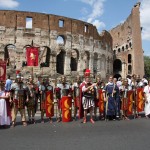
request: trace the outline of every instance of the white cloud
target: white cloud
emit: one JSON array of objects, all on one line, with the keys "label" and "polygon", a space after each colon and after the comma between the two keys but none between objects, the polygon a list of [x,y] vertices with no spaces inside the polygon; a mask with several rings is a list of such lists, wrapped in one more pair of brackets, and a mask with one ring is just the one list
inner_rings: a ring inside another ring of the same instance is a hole
[{"label": "white cloud", "polygon": [[142,35],[142,39],[145,40],[149,40],[150,42],[150,19],[148,19],[149,17],[150,11],[149,7],[150,9],[150,0],[142,0],[141,3],[140,16],[141,14],[141,25],[143,28]]},{"label": "white cloud", "polygon": [[19,6],[19,3],[15,0],[0,0],[0,7],[3,8],[14,8]]},{"label": "white cloud", "polygon": [[101,17],[103,15],[104,11],[104,2],[107,0],[79,0],[84,3],[85,3],[91,7],[92,11],[88,13],[86,17],[83,18],[86,18],[86,21],[95,25],[97,28],[99,30],[105,27],[105,24],[103,22],[99,21],[99,17]]},{"label": "white cloud", "polygon": [[99,20],[95,20],[91,23],[97,27],[97,29],[102,29],[103,30],[106,26],[104,22],[100,22]]}]

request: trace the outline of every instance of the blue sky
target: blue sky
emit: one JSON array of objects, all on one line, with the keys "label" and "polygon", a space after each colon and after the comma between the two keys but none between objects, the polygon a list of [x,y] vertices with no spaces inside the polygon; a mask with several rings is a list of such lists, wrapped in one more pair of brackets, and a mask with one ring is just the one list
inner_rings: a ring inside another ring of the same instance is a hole
[{"label": "blue sky", "polygon": [[103,29],[108,30],[109,30],[119,24],[126,20],[126,19],[129,15],[131,12],[131,10],[135,4],[139,1],[141,2],[141,8],[140,12],[141,16],[141,26],[143,27],[142,36],[142,41],[143,45],[144,55],[150,56],[150,20],[148,15],[150,14],[150,0],[0,0],[0,9],[24,11],[39,12],[43,13],[60,15],[68,17],[85,21],[93,24],[96,25],[100,33]]}]

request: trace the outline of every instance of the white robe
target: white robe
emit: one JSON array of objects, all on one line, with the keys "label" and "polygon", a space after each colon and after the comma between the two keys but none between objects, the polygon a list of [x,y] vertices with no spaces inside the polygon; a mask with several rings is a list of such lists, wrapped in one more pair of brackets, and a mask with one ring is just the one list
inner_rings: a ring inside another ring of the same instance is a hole
[{"label": "white robe", "polygon": [[[11,117],[7,116],[7,108],[5,99],[0,99],[0,125],[10,125],[10,118]],[[4,93],[1,93],[1,97],[3,94]]]},{"label": "white robe", "polygon": [[145,85],[144,92],[146,95],[147,104],[146,102],[145,104],[145,109],[144,107],[145,114],[146,116],[150,114],[150,86],[148,84],[146,87]]}]

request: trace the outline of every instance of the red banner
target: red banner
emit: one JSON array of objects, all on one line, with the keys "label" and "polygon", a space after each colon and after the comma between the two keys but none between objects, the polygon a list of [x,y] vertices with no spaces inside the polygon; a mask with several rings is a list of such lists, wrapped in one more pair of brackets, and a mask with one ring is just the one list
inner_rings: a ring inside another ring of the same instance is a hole
[{"label": "red banner", "polygon": [[71,115],[72,111],[71,112],[72,106],[72,98],[67,96],[63,96],[61,100],[62,102],[62,122],[70,122],[72,119]]},{"label": "red banner", "polygon": [[26,50],[27,66],[38,66],[38,48],[36,47],[27,47]]},{"label": "red banner", "polygon": [[104,112],[104,101],[102,89],[100,89],[99,92],[99,112],[102,113]]},{"label": "red banner", "polygon": [[46,117],[53,117],[54,115],[54,110],[53,97],[53,91],[47,91],[46,94]]},{"label": "red banner", "polygon": [[0,60],[0,81],[5,81],[6,79],[6,61],[4,61]]},{"label": "red banner", "polygon": [[144,98],[143,92],[143,88],[137,88],[136,102],[137,106],[137,112],[142,112],[144,109],[144,105],[143,96]]},{"label": "red banner", "polygon": [[132,115],[133,113],[133,91],[131,90],[129,91],[128,92],[128,102],[127,113],[128,115]]}]

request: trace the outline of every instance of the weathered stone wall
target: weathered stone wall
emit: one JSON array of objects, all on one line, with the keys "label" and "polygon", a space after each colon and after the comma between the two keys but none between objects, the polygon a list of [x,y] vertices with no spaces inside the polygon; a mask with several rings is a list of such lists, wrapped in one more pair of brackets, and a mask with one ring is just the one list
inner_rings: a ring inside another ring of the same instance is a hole
[{"label": "weathered stone wall", "polygon": [[[26,47],[32,45],[39,48],[39,66],[43,59],[45,59],[47,53],[44,52],[44,49],[50,49],[50,54],[49,67],[44,67],[40,69],[40,67],[34,67],[33,72],[35,74],[47,74],[53,76],[57,73],[57,57],[61,51],[65,52],[64,67],[64,75],[71,75],[71,68],[70,66],[71,62],[72,50],[76,51],[78,55],[77,60],[77,68],[76,72],[83,75],[83,70],[87,68],[91,69],[92,72],[95,71],[100,74],[101,74],[102,78],[105,78],[107,74],[113,74],[113,59],[112,42],[112,38],[109,32],[105,31],[99,34],[95,26],[86,22],[81,21],[61,16],[52,15],[39,13],[27,12],[15,11],[5,10],[1,10],[0,13],[0,58],[5,59],[6,48],[9,52],[10,62],[7,68],[7,73],[10,74],[15,73],[15,70],[21,70],[25,76],[28,72],[27,70],[31,71],[32,69],[28,67],[22,67],[22,62],[26,60]],[[28,17],[32,18],[32,28],[30,29],[26,28],[26,18]],[[58,44],[57,39],[60,35],[64,40],[64,44]],[[61,19],[63,22],[63,27],[58,26]]]},{"label": "weathered stone wall", "polygon": [[[133,74],[139,75],[142,77],[144,74],[144,67],[143,52],[141,39],[141,35],[140,18],[139,11],[140,3],[137,3],[133,8],[130,15],[129,16],[125,22],[119,25],[111,30],[110,33],[113,39],[113,50],[116,55],[116,58],[114,59],[118,59],[121,60],[122,67],[122,71],[118,72],[119,73],[124,77],[128,74],[132,75]],[[131,57],[131,61],[129,61],[129,54]],[[131,66],[131,72],[129,69],[130,67],[128,66]]]},{"label": "weathered stone wall", "polygon": [[[15,75],[15,70],[20,70],[25,75],[32,73],[35,75],[41,74],[48,75],[55,77],[60,73],[59,69],[61,70],[61,74],[69,75],[78,74],[82,75],[84,69],[89,68],[93,74],[97,74],[95,73],[101,74],[102,78],[106,78],[108,74],[116,74],[120,75],[124,78],[128,74],[137,74],[142,77],[144,74],[144,66],[142,45],[141,38],[141,32],[139,10],[139,3],[137,3],[132,10],[131,13],[125,22],[119,25],[108,32],[104,30],[103,32],[99,34],[95,26],[86,22],[81,21],[66,17],[48,14],[37,13],[5,10],[0,10],[0,58],[8,61],[6,58],[6,52],[9,56],[9,61],[7,68],[7,74]],[[34,46],[39,48],[39,66],[32,69],[31,67],[22,67],[22,63],[26,61],[26,46]],[[26,18],[32,18],[32,28],[26,28],[26,23],[27,25]],[[40,64],[44,63],[45,61],[49,66],[40,68]],[[64,43],[59,43],[58,37],[62,37]],[[59,24],[60,20],[63,25],[61,27]],[[76,66],[77,67],[73,67],[75,62]]]}]

